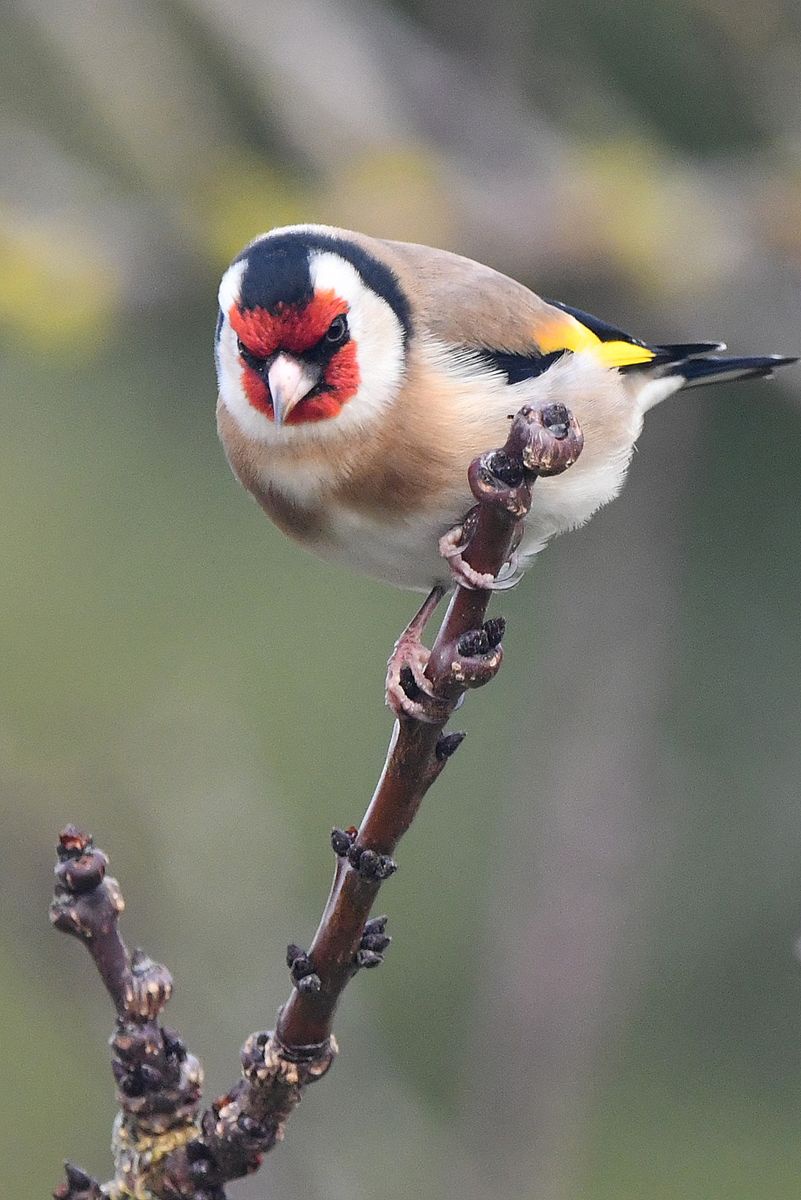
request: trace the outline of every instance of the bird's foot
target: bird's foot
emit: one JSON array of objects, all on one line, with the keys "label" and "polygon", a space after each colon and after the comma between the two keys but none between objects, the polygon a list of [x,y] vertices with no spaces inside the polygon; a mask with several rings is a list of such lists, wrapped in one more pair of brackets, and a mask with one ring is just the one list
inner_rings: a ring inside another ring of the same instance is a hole
[{"label": "bird's foot", "polygon": [[525,573],[521,558],[517,550],[513,550],[496,577],[492,586],[493,591],[505,591],[514,588],[520,581]]},{"label": "bird's foot", "polygon": [[426,624],[445,592],[445,588],[438,584],[430,593],[418,612],[396,642],[388,664],[386,680],[386,703],[398,717],[407,717],[434,723],[446,716],[442,703],[434,694],[425,673],[431,651],[422,643],[422,634]]},{"label": "bird's foot", "polygon": [[468,530],[470,514],[463,524],[455,526],[439,539],[439,553],[446,561],[456,584],[470,590],[491,589],[496,579],[492,574],[479,572],[467,563],[463,555],[470,542],[470,534]]},{"label": "bird's foot", "polygon": [[475,529],[478,509],[474,508],[467,515],[462,524],[450,529],[439,541],[439,551],[441,556],[446,559],[455,583],[459,586],[472,590],[506,591],[517,585],[524,573],[516,548],[522,536],[522,521],[516,533],[515,543],[509,558],[503,565],[497,575],[477,571],[464,559],[464,552],[468,548]]}]

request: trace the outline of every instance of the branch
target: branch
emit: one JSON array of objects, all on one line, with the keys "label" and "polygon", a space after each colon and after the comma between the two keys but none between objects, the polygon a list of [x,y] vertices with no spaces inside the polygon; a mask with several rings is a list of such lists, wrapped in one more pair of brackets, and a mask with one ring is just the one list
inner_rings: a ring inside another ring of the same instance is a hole
[{"label": "branch", "polygon": [[[397,869],[392,855],[429,789],[465,736],[443,730],[467,689],[486,684],[501,666],[504,620],[485,620],[491,590],[457,588],[433,646],[426,672],[433,695],[424,720],[408,717],[396,721],[381,778],[359,829],[334,829],[331,842],[338,859],[330,894],[309,952],[291,944],[286,954],[294,989],[278,1016],[276,1031],[253,1033],[241,1051],[242,1077],[236,1085],[198,1117],[202,1069],[175,1033],[158,1022],[173,989],[169,972],[138,951],[131,955],[117,930],[123,899],[116,881],[105,875],[107,859],[88,836],[69,826],[61,835],[51,918],[56,927],[83,940],[115,1005],[118,1024],[111,1044],[120,1111],[113,1131],[114,1179],[103,1187],[77,1168],[67,1164],[67,1179],[54,1194],[58,1200],[98,1200],[103,1194],[117,1200],[130,1196],[166,1200],[225,1200],[224,1184],[256,1170],[265,1154],[283,1137],[285,1125],[307,1085],[326,1074],[337,1051],[331,1025],[344,988],[359,968],[378,966],[389,943],[385,917],[368,918],[382,882]],[[505,447],[480,456],[469,467],[469,482],[477,503],[465,522],[469,542],[464,557],[474,571],[496,577],[512,551],[517,531],[531,504],[531,488],[539,476],[559,474],[573,464],[584,444],[578,424],[561,404],[538,409],[526,406],[514,418]],[[431,594],[434,604],[442,595],[441,587]]]},{"label": "branch", "polygon": [[[430,723],[406,718],[396,722],[382,774],[358,832],[346,848],[340,831],[334,831],[334,848],[340,855],[331,892],[308,956],[321,985],[315,992],[296,988],[279,1016],[275,1037],[288,1047],[323,1042],[330,1036],[334,1014],[342,991],[352,976],[364,926],[398,843],[411,824],[426,793],[461,742],[464,734],[443,734],[443,729],[467,689],[483,685],[493,677],[502,662],[503,619],[483,623],[492,591],[457,588],[432,649],[426,673],[442,703],[439,719]],[[562,405],[540,409],[524,407],[514,420],[505,447],[476,458],[469,469],[469,482],[477,503],[474,530],[465,556],[476,571],[496,576],[509,557],[517,526],[529,510],[532,486],[538,475],[558,474],[572,464],[582,447],[581,432]]]},{"label": "branch", "polygon": [[[54,896],[49,915],[55,927],[79,938],[88,949],[116,1008],[117,1020],[112,1042],[112,1069],[117,1085],[120,1112],[114,1126],[112,1146],[115,1162],[115,1178],[105,1192],[113,1197],[140,1195],[137,1189],[169,1152],[199,1137],[197,1115],[203,1076],[199,1061],[188,1053],[178,1034],[159,1024],[159,1016],[172,994],[172,980],[168,970],[137,950],[131,955],[119,934],[118,919],[125,905],[117,880],[105,875],[109,859],[93,845],[92,838],[70,825],[60,834]],[[99,1183],[68,1163],[66,1181],[53,1193],[57,1200],[96,1200],[101,1194]]]}]

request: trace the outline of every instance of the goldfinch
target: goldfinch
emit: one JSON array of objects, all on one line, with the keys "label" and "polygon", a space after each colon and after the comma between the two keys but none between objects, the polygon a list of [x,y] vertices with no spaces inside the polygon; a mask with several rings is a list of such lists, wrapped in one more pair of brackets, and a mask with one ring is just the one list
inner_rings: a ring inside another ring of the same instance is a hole
[{"label": "goldfinch", "polygon": [[379,239],[319,224],[278,228],[251,241],[225,272],[220,287],[215,353],[219,385],[218,428],[232,470],[280,529],[316,553],[402,587],[425,589],[450,583],[448,534],[472,504],[465,471],[474,456],[505,441],[509,416],[524,404],[564,403],[574,414],[584,432],[584,452],[570,472],[538,482],[516,555],[521,570],[554,535],[579,526],[620,491],[646,410],[681,388],[764,375],[796,359],[777,356],[725,358],[719,341],[652,346],[566,304],[542,299],[526,287],[484,265],[440,249]]}]

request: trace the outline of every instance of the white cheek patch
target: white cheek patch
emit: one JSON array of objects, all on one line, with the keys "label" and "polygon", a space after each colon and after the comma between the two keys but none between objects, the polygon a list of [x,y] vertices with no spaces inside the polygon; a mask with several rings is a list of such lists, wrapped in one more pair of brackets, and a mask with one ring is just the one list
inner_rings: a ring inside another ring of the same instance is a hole
[{"label": "white cheek patch", "polygon": [[242,380],[243,368],[238,350],[237,337],[226,315],[223,320],[216,352],[219,394],[221,399],[244,433],[258,441],[266,441],[275,438],[274,425],[265,414],[261,413],[251,405],[245,392]]},{"label": "white cheek patch", "polygon": [[242,260],[231,265],[226,271],[222,278],[218,293],[219,306],[226,318],[232,305],[240,299],[242,280],[247,266],[246,262]]},{"label": "white cheek patch", "polygon": [[230,266],[222,278],[217,297],[223,318],[215,351],[219,392],[222,401],[245,433],[257,440],[268,440],[272,435],[272,424],[264,414],[253,408],[246,395],[242,380],[242,364],[239,354],[237,336],[231,326],[228,315],[232,306],[239,301],[242,281],[247,265],[244,260]]},{"label": "white cheek patch", "polygon": [[[348,322],[351,338],[356,343],[360,382],[357,393],[345,403],[342,411],[331,423],[341,430],[347,426],[358,426],[383,413],[392,403],[402,382],[404,366],[404,339],[402,327],[390,305],[366,285],[354,267],[333,251],[312,251],[310,258],[311,281],[316,292],[331,290],[348,304]],[[321,427],[329,422],[317,422]]]}]

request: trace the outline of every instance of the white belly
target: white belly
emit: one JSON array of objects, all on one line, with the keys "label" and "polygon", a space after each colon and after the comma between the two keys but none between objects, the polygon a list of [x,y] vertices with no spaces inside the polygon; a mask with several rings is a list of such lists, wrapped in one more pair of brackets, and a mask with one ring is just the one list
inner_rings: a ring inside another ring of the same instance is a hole
[{"label": "white belly", "polygon": [[466,487],[464,504],[452,514],[423,514],[398,522],[383,521],[345,509],[340,510],[332,523],[332,537],[314,545],[313,550],[322,557],[341,563],[356,571],[400,587],[426,591],[439,582],[447,584],[450,578],[447,565],[438,552],[439,538],[465,514],[473,499]]},{"label": "white belly", "polygon": [[[465,481],[464,495],[448,510],[410,516],[402,520],[379,520],[363,513],[340,508],[331,523],[331,537],[315,543],[313,550],[320,556],[399,587],[428,591],[435,583],[450,583],[449,566],[438,554],[438,543],[441,536],[460,521],[475,502]],[[536,481],[532,490],[532,503],[518,552],[523,563],[536,555],[552,537],[583,524],[603,505],[613,498],[622,487],[631,452],[581,468],[581,461],[561,476]]]}]

